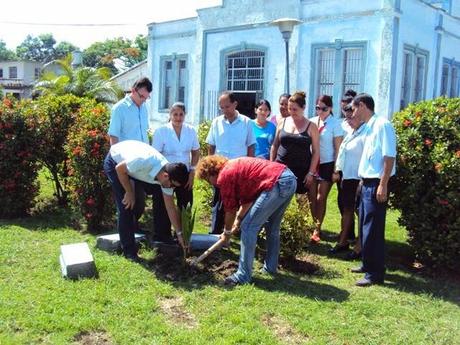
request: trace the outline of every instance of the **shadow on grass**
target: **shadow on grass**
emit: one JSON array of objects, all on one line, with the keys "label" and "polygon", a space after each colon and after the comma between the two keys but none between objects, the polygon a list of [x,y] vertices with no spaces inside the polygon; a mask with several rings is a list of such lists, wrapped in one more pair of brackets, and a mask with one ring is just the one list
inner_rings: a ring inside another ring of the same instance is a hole
[{"label": "shadow on grass", "polygon": [[54,209],[45,210],[32,216],[25,216],[20,218],[2,219],[0,221],[0,226],[17,226],[33,231],[45,231],[62,229],[68,227],[75,228],[76,226],[75,220],[70,209],[66,208],[52,208]]}]

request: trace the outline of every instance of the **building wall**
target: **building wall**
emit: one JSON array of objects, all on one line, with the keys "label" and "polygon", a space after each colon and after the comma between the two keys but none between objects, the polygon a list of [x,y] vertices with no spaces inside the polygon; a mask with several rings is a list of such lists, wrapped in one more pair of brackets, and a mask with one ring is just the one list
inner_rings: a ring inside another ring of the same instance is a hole
[{"label": "building wall", "polygon": [[[15,94],[19,96],[19,98],[29,98],[32,96],[32,92],[33,84],[36,80],[35,75],[35,69],[37,68],[41,69],[43,64],[39,62],[29,61],[4,61],[0,62],[0,66],[3,70],[3,78],[0,78],[0,82],[4,88],[3,91],[4,94]],[[16,78],[10,78],[9,71],[9,67],[17,67],[17,74]],[[14,87],[10,86],[11,84],[14,84]]]},{"label": "building wall", "polygon": [[111,78],[114,81],[119,85],[122,90],[126,93],[130,92],[133,84],[139,79],[143,77],[148,77],[147,61],[140,63],[126,71],[115,76]]}]

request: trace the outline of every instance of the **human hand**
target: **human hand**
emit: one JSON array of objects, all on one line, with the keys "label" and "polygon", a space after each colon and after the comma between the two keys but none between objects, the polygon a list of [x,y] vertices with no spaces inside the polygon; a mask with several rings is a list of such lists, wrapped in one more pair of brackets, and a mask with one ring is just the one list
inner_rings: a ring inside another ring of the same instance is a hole
[{"label": "human hand", "polygon": [[186,246],[182,233],[183,232],[176,232],[177,239],[180,245],[187,254],[188,251],[188,246]]},{"label": "human hand", "polygon": [[192,190],[193,188],[195,172],[194,171],[190,171],[189,173],[188,180],[184,187],[185,189]]},{"label": "human hand", "polygon": [[310,174],[307,174],[304,179],[303,184],[304,182],[305,187],[307,187],[307,188],[311,186],[314,180],[314,176]]},{"label": "human hand", "polygon": [[332,175],[332,182],[339,182],[340,180],[340,176],[339,172],[334,172]]},{"label": "human hand", "polygon": [[228,231],[224,229],[224,232],[220,235],[220,239],[223,240],[225,245],[228,245],[230,241],[232,233],[232,231]]},{"label": "human hand", "polygon": [[376,198],[377,202],[382,203],[386,202],[388,197],[387,187],[388,186],[379,184],[379,185],[377,188],[376,194]]},{"label": "human hand", "polygon": [[122,204],[125,205],[125,209],[133,209],[134,207],[135,201],[135,197],[133,192],[126,192],[122,201]]}]

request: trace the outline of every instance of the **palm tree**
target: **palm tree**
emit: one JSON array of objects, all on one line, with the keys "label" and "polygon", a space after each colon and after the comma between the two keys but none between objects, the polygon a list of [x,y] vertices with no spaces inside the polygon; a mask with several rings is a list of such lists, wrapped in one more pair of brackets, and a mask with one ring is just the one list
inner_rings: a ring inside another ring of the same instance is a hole
[{"label": "palm tree", "polygon": [[45,71],[35,85],[34,90],[45,95],[47,94],[62,95],[70,93],[76,96],[92,98],[101,103],[114,103],[124,96],[123,92],[119,86],[114,82],[110,80],[111,74],[110,69],[106,67],[96,68],[83,66],[75,68],[72,67],[72,57],[70,53],[65,58],[56,60],[52,62],[58,66],[59,72]]}]

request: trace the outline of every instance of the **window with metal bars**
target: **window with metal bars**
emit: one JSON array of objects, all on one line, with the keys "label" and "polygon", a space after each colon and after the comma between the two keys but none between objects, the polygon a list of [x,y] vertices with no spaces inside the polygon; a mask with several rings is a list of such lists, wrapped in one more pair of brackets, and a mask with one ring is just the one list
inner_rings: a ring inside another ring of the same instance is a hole
[{"label": "window with metal bars", "polygon": [[400,101],[400,108],[403,109],[410,103],[417,102],[425,99],[426,91],[426,80],[428,61],[429,54],[428,51],[421,49],[416,46],[404,45],[402,68],[401,94]]},{"label": "window with metal bars", "polygon": [[460,96],[460,78],[459,74],[460,66],[460,62],[455,61],[450,59],[443,58],[443,65],[441,83],[441,95],[452,98]]},{"label": "window with metal bars", "polygon": [[170,108],[173,103],[178,101],[185,103],[186,97],[188,73],[187,64],[187,55],[175,56],[162,57],[160,60],[160,97],[159,106],[160,110],[166,110]]},{"label": "window with metal bars", "polygon": [[263,51],[253,50],[242,51],[233,53],[226,55],[225,59],[226,73],[226,81],[225,85],[227,90],[242,92],[262,92],[264,85],[264,76],[265,54]]},{"label": "window with metal bars", "polygon": [[[310,102],[312,114],[314,114],[314,103],[317,97],[321,95],[329,95],[336,99],[341,99],[346,90],[352,89],[358,92],[363,90],[366,47],[366,42],[345,42],[338,40],[334,43],[316,44],[312,46],[312,64],[313,75],[311,89],[313,91],[310,96]],[[335,112],[339,111],[339,102],[335,102],[336,106]]]}]

